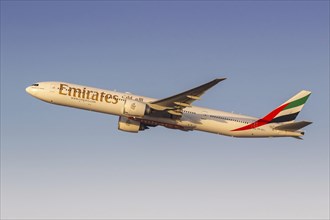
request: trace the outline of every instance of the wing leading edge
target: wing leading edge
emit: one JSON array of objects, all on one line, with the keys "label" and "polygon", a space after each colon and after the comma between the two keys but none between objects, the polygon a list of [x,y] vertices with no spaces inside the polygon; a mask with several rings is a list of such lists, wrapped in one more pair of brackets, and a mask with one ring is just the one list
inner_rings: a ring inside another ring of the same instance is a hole
[{"label": "wing leading edge", "polygon": [[220,82],[226,79],[227,78],[219,78],[213,80],[209,82],[194,88],[178,94],[162,99],[158,100],[148,103],[149,107],[157,111],[165,111],[172,115],[182,116],[182,109],[191,106],[191,105],[195,100],[199,100],[200,98],[206,91]]}]

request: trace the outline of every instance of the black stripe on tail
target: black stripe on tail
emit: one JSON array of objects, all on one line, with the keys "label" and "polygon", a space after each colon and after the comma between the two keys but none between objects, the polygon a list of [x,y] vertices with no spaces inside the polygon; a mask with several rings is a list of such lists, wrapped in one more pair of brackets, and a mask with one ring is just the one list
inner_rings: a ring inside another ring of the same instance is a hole
[{"label": "black stripe on tail", "polygon": [[269,122],[272,123],[278,123],[290,121],[296,120],[295,119],[299,113],[300,112],[297,112],[292,114],[286,115],[285,115],[275,118],[271,121]]}]

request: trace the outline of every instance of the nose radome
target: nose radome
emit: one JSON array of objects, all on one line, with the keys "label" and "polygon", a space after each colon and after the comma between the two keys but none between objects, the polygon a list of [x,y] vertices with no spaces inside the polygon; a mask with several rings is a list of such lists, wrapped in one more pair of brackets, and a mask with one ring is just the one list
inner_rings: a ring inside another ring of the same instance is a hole
[{"label": "nose radome", "polygon": [[28,94],[32,95],[32,89],[30,85],[29,87],[28,87],[25,89]]}]

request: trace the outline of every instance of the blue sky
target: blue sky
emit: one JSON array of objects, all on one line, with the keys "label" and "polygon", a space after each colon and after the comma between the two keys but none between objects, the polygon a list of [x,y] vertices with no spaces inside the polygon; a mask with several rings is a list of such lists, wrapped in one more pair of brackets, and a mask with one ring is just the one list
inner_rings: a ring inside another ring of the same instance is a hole
[{"label": "blue sky", "polygon": [[[329,219],[329,1],[220,1],[194,2],[104,1],[1,1],[1,218],[41,218],[85,218],[127,218],[274,219]],[[117,117],[51,105],[32,98],[25,91],[25,87],[39,81],[62,81],[135,93],[156,98],[163,98],[196,86],[217,77],[228,77],[225,81],[208,91],[196,105],[261,117],[302,89],[312,90],[312,94],[298,118],[315,122],[308,127],[303,142],[292,138],[272,139],[238,139],[199,132],[181,132],[158,127],[136,134],[117,132]]]}]

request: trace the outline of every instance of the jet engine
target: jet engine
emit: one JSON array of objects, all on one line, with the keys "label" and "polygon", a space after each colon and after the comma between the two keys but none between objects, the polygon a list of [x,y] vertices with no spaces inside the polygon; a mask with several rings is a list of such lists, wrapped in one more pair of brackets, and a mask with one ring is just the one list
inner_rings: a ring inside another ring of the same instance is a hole
[{"label": "jet engine", "polygon": [[126,117],[122,116],[120,116],[118,122],[118,130],[124,131],[127,132],[137,133],[139,131],[144,130],[149,128],[145,125],[140,123],[140,122],[133,120],[130,119]]},{"label": "jet engine", "polygon": [[138,117],[142,117],[145,115],[146,115],[150,114],[151,110],[149,106],[145,103],[139,101],[128,99],[126,99],[123,109],[123,114],[129,116]]}]

